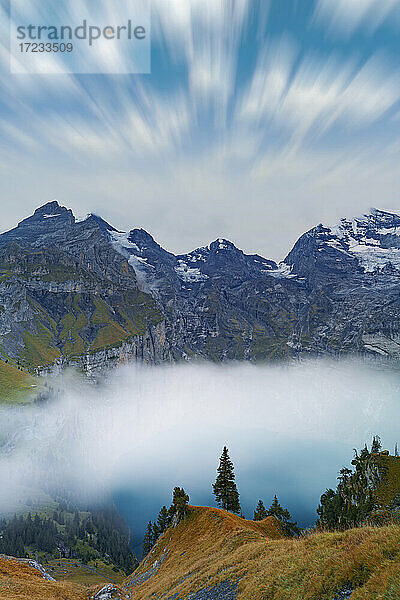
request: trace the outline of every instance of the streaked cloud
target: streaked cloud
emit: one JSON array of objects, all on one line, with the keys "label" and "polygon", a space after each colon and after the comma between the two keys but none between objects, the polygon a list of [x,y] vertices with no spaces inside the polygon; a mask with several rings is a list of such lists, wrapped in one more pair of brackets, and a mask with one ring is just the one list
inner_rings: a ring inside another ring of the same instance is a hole
[{"label": "streaked cloud", "polygon": [[400,6],[398,0],[317,0],[315,11],[315,20],[322,25],[327,27],[329,32],[335,31],[347,36],[351,34],[360,27],[364,27],[371,33],[373,32],[384,23],[390,20],[392,25],[396,27],[400,26]]},{"label": "streaked cloud", "polygon": [[[321,0],[306,5],[290,1],[278,12],[277,4],[251,0],[153,0],[153,73],[149,76],[10,75],[7,43],[7,16],[3,5],[0,23],[0,167],[4,197],[14,208],[4,212],[5,227],[15,224],[15,205],[23,216],[39,204],[57,196],[66,204],[80,205],[80,212],[99,211],[117,225],[146,226],[171,250],[188,250],[193,243],[207,244],[213,236],[231,236],[242,247],[280,259],[296,235],[326,214],[331,217],[348,206],[352,213],[382,202],[394,205],[398,181],[394,166],[399,149],[394,143],[400,132],[399,65],[392,51],[391,33],[397,6],[389,0],[348,2]],[[353,36],[376,13],[375,26],[387,27],[387,45],[360,36],[351,44],[321,40],[347,9]],[[277,231],[276,222],[289,219],[284,233]],[[298,18],[299,6],[304,12],[304,24]],[[338,206],[320,205],[322,198]],[[19,0],[23,9],[27,0]]]}]

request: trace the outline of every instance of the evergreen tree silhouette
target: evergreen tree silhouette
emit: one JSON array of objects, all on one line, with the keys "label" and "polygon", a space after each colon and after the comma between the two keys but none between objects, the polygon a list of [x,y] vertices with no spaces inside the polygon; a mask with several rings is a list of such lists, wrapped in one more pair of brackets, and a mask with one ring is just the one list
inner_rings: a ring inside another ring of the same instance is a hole
[{"label": "evergreen tree silhouette", "polygon": [[271,505],[267,511],[267,516],[273,516],[277,518],[280,522],[285,535],[291,536],[300,534],[300,530],[298,527],[296,522],[291,522],[290,519],[292,518],[290,512],[282,507],[279,502],[275,494],[273,501]]},{"label": "evergreen tree silhouette", "polygon": [[260,499],[258,502],[256,509],[254,513],[253,521],[254,519],[256,521],[265,519],[268,515],[266,507],[264,505],[263,501]]},{"label": "evergreen tree silhouette", "polygon": [[237,489],[235,481],[234,468],[233,464],[229,457],[228,448],[224,446],[219,465],[217,470],[218,474],[215,482],[213,485],[213,491],[218,505],[223,509],[237,514],[240,513],[239,493]]},{"label": "evergreen tree silhouette", "polygon": [[172,511],[174,515],[176,515],[178,522],[179,522],[186,516],[188,508],[189,496],[185,493],[184,489],[179,487],[175,487],[173,493],[173,498]]},{"label": "evergreen tree silhouette", "polygon": [[145,558],[148,554],[153,546],[155,541],[154,538],[154,527],[152,521],[149,521],[143,541],[142,548],[142,557]]}]

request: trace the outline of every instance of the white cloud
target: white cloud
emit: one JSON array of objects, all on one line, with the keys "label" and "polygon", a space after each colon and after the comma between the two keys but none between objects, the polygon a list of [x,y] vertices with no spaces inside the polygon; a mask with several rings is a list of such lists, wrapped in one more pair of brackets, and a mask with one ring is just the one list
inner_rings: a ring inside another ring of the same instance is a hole
[{"label": "white cloud", "polygon": [[368,126],[379,119],[400,100],[400,79],[399,72],[393,72],[388,69],[384,56],[372,56],[363,66],[358,66],[351,60],[343,62],[333,53],[328,57],[313,55],[305,55],[293,73],[293,69],[296,53],[292,43],[282,41],[276,45],[268,46],[255,69],[250,87],[242,95],[237,116],[237,124],[247,123],[258,128],[263,125],[267,137],[269,125],[280,128],[293,136],[292,144],[297,147],[309,135],[319,137],[335,125],[347,132],[351,129]]},{"label": "white cloud", "polygon": [[228,102],[235,84],[236,64],[241,33],[247,21],[247,17],[252,3],[248,0],[155,0],[153,7],[157,22],[156,35],[164,39],[170,55],[178,62],[184,62],[188,72],[189,88],[192,100],[199,112],[205,108],[213,107],[217,123],[225,123]]},{"label": "white cloud", "polygon": [[328,31],[340,33],[345,36],[349,36],[358,28],[362,26],[372,32],[378,28],[383,23],[390,20],[390,24],[399,24],[400,8],[398,0],[317,0],[314,17],[317,23],[321,23],[328,28]]},{"label": "white cloud", "polygon": [[[154,40],[163,43],[162,77],[76,77],[72,75],[10,76],[8,49],[0,44],[0,82],[3,92],[0,100],[6,117],[0,123],[0,167],[2,171],[3,197],[11,207],[3,211],[3,227],[11,226],[38,205],[56,196],[83,212],[100,212],[117,226],[145,226],[173,251],[189,250],[219,236],[231,238],[242,247],[280,259],[296,236],[327,214],[330,219],[347,213],[346,202],[353,213],[384,201],[393,205],[398,177],[395,162],[389,148],[399,124],[399,75],[384,55],[371,51],[364,65],[358,55],[341,56],[335,51],[313,52],[288,34],[273,39],[263,30],[268,23],[264,16],[260,26],[254,24],[260,6],[247,0],[154,0]],[[249,19],[262,36],[252,40],[255,63],[246,63],[248,72],[237,75],[239,51],[249,51],[240,46]],[[0,39],[7,40],[7,18],[0,18]]]},{"label": "white cloud", "polygon": [[[353,447],[361,447],[378,433],[391,448],[398,434],[398,377],[373,365],[355,362],[306,361],[300,364],[259,366],[246,364],[221,367],[210,365],[187,365],[144,368],[134,364],[113,373],[106,385],[93,388],[68,377],[50,384],[65,389],[65,396],[45,406],[26,407],[22,410],[2,406],[0,412],[0,436],[3,451],[0,455],[0,512],[17,510],[19,501],[39,490],[51,490],[60,484],[78,498],[91,500],[122,487],[138,494],[149,484],[153,494],[162,487],[167,495],[179,481],[197,502],[196,489],[209,494],[222,445],[227,444],[235,463],[238,482],[248,480],[251,494],[243,483],[240,499],[251,506],[260,493],[273,496],[275,484],[269,470],[275,465],[279,468],[279,493],[287,490],[287,480],[291,480],[298,497],[307,502],[311,514],[323,490],[334,481],[343,459],[351,459]],[[314,451],[298,453],[307,445],[324,453],[328,446],[330,457],[319,471],[321,456]],[[252,474],[260,469],[260,457],[263,464],[263,478]]]},{"label": "white cloud", "polygon": [[298,49],[293,41],[287,37],[283,37],[279,42],[268,43],[260,53],[249,87],[245,89],[241,100],[238,104],[238,115],[239,119],[250,120],[254,119],[258,121],[279,110],[279,106],[289,84],[292,68],[297,55]]}]

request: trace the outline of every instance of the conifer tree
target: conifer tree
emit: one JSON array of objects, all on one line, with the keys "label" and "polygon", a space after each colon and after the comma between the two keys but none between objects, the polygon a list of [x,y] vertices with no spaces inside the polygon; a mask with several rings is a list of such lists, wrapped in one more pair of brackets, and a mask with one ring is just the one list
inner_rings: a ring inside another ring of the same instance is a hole
[{"label": "conifer tree", "polygon": [[213,490],[217,503],[222,509],[230,511],[237,514],[240,513],[239,493],[238,492],[235,481],[234,468],[233,464],[229,457],[228,448],[224,446],[219,465],[217,470],[218,474],[215,482],[213,485]]},{"label": "conifer tree", "polygon": [[171,522],[171,518],[168,510],[165,505],[160,509],[159,516],[158,514],[156,525],[158,534],[160,535],[170,526]]},{"label": "conifer tree", "polygon": [[266,507],[264,505],[263,501],[260,499],[258,502],[256,509],[254,512],[254,515],[253,520],[257,521],[265,519],[268,515]]},{"label": "conifer tree", "polygon": [[144,558],[150,551],[154,544],[154,527],[152,521],[149,521],[143,541],[142,548],[142,557]]},{"label": "conifer tree", "polygon": [[267,511],[267,516],[274,516],[279,520],[281,524],[285,534],[289,536],[298,535],[300,532],[296,522],[291,522],[290,519],[292,518],[290,512],[282,507],[279,502],[275,494],[273,501],[271,505]]},{"label": "conifer tree", "polygon": [[374,436],[370,452],[366,444],[360,453],[355,449],[353,459],[350,464],[355,468],[352,470],[345,467],[340,470],[338,478],[338,484],[336,490],[328,489],[322,494],[317,512],[320,518],[317,523],[319,527],[331,529],[345,529],[362,525],[375,515],[377,509],[383,509],[378,500],[375,492],[380,483],[382,474],[381,470],[375,456],[381,451],[382,447],[380,436]]},{"label": "conifer tree", "polygon": [[378,435],[377,435],[373,437],[373,440],[371,448],[371,453],[376,453],[380,452],[382,448],[381,439]]},{"label": "conifer tree", "polygon": [[183,488],[175,487],[173,491],[173,502],[168,510],[164,505],[160,510],[157,519],[153,522],[149,521],[143,541],[142,547],[143,551],[143,557],[146,556],[162,534],[173,522],[176,524],[183,520],[188,511],[188,507],[189,497],[186,493]]},{"label": "conifer tree", "polygon": [[185,493],[184,489],[179,487],[175,487],[173,493],[173,503],[171,508],[174,515],[176,515],[178,522],[179,522],[186,516],[188,508],[189,496]]}]

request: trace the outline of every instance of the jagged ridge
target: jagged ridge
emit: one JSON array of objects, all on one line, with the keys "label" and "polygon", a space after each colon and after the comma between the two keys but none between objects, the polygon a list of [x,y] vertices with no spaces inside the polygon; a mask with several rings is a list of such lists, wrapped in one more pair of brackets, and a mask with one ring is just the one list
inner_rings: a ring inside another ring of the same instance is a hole
[{"label": "jagged ridge", "polygon": [[53,201],[39,208],[15,228],[0,236],[0,359],[33,372],[38,368],[59,363],[77,362],[89,372],[119,361],[132,358],[152,362],[200,357],[213,360],[262,360],[297,356],[302,353],[335,355],[358,352],[396,357],[400,355],[399,294],[400,272],[400,219],[398,215],[377,210],[359,219],[344,219],[335,228],[319,225],[302,235],[281,265],[257,255],[247,255],[231,242],[222,238],[186,254],[175,255],[165,250],[143,229],[121,232],[95,214],[78,221],[70,210]]}]

